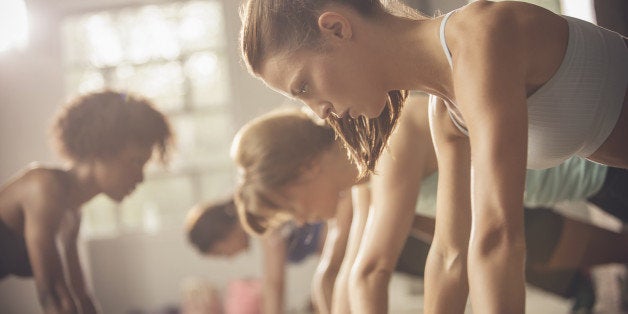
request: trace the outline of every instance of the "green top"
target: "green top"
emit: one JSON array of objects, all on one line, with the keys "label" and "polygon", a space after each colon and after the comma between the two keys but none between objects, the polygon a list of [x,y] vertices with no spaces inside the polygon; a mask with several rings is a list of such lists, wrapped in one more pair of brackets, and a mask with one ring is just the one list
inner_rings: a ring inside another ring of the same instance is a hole
[{"label": "green top", "polygon": [[[564,201],[584,200],[598,192],[602,188],[607,171],[607,167],[578,157],[573,157],[556,167],[540,170],[527,170],[526,185],[524,196],[524,207],[550,207],[559,202]],[[435,217],[436,194],[438,178],[438,171],[423,180],[415,209],[415,213]]]},{"label": "green top", "polygon": [[560,201],[565,201],[584,200],[598,192],[601,188],[606,177],[608,167],[579,157],[572,157],[563,163],[555,167],[542,170],[527,170],[526,189],[524,196],[524,204],[528,207],[534,207],[551,206]]}]

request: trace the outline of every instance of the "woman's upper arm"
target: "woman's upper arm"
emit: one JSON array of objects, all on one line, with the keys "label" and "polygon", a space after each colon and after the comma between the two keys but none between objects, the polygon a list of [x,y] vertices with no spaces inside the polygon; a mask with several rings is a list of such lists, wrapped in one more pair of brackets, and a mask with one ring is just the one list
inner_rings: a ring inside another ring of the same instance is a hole
[{"label": "woman's upper arm", "polygon": [[364,232],[364,243],[369,243],[360,248],[360,264],[356,266],[367,270],[393,272],[398,257],[409,234],[414,217],[417,198],[420,191],[421,181],[426,172],[428,157],[433,151],[428,125],[425,118],[427,114],[427,97],[419,95],[411,95],[401,115],[397,128],[390,138],[387,150],[383,153],[377,166],[376,173],[371,179],[371,193],[372,205],[369,220],[373,222],[368,224]]},{"label": "woman's upper arm", "polygon": [[[349,294],[349,276],[357,254],[362,238],[363,230],[367,220],[370,200],[370,190],[367,183],[362,185],[354,186],[351,190],[351,195],[348,199],[352,211],[348,236],[348,240],[346,244],[346,248],[338,274],[334,284],[332,302],[332,313],[350,313]],[[347,223],[347,219],[340,219],[338,228]]]},{"label": "woman's upper arm", "polygon": [[[52,293],[52,289],[58,289],[60,285],[65,287],[64,271],[62,262],[57,245],[56,241],[61,220],[65,213],[68,209],[64,207],[61,201],[58,189],[54,187],[54,182],[50,182],[49,178],[40,177],[33,180],[29,185],[30,193],[31,197],[23,204],[25,221],[24,228],[24,235],[31,265],[38,289],[39,293]],[[44,298],[47,296],[40,296]]]},{"label": "woman's upper arm", "polygon": [[360,184],[362,185],[355,186],[351,189],[352,211],[353,211],[352,218],[343,266],[347,264],[350,268],[353,264],[358,253],[359,248],[363,240],[364,229],[368,219],[371,199],[370,198],[371,188],[366,184]]},{"label": "woman's upper arm", "polygon": [[287,250],[286,241],[278,229],[277,231],[272,231],[267,235],[262,238],[263,260],[264,276],[266,284],[277,285],[283,284],[285,273]]},{"label": "woman's upper arm", "polygon": [[321,254],[316,272],[320,275],[327,275],[336,276],[344,260],[347,249],[347,245],[349,241],[349,234],[351,226],[353,213],[352,212],[351,197],[348,196],[339,202],[338,209],[338,213],[334,219],[327,222],[326,229],[327,227],[324,245]]},{"label": "woman's upper arm", "polygon": [[432,96],[429,106],[430,127],[438,162],[439,174],[437,193],[437,202],[435,231],[433,245],[440,248],[454,250],[458,253],[465,253],[470,234],[471,216],[470,189],[470,150],[468,138],[458,130],[451,120],[444,102],[439,98]]},{"label": "woman's upper arm", "polygon": [[482,219],[474,219],[479,223],[488,222],[490,226],[495,224],[506,225],[513,223],[521,227],[523,215],[513,214],[512,208],[522,209],[522,203],[527,155],[527,134],[528,123],[526,97],[526,69],[528,68],[523,37],[515,21],[503,15],[493,21],[494,27],[488,32],[475,32],[473,48],[460,57],[454,69],[454,80],[457,101],[468,128],[471,148],[473,200],[474,215]]},{"label": "woman's upper arm", "polygon": [[363,241],[363,235],[369,214],[370,200],[370,187],[366,184],[361,184],[351,188],[351,198],[352,216],[344,256],[341,264],[340,273],[345,284],[356,259],[360,246]]},{"label": "woman's upper arm", "polygon": [[344,258],[346,252],[353,215],[353,210],[351,202],[351,197],[348,196],[339,201],[337,214],[334,220],[327,223],[327,232],[321,258],[321,262],[325,261],[327,270],[338,271]]}]

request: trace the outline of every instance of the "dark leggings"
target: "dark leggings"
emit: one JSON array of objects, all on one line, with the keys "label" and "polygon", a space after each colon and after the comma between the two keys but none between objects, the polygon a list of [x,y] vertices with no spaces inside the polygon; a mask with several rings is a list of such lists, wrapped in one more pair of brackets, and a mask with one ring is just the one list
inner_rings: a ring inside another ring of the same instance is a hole
[{"label": "dark leggings", "polygon": [[2,220],[0,220],[0,279],[1,279],[11,274],[23,277],[29,277],[33,276],[31,267],[24,238],[21,236],[16,234],[6,226]]},{"label": "dark leggings", "polygon": [[624,224],[628,222],[628,170],[625,169],[609,167],[607,173],[605,180],[601,189],[594,195],[589,198],[588,201],[621,220]]}]

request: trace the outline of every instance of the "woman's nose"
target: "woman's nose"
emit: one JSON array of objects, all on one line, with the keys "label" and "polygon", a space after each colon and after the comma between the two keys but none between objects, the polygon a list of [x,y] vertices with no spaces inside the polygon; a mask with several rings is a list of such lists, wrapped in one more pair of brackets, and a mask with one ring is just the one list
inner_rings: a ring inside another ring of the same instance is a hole
[{"label": "woman's nose", "polygon": [[321,119],[326,119],[332,112],[332,105],[328,102],[320,102],[314,106],[310,106],[316,113]]}]

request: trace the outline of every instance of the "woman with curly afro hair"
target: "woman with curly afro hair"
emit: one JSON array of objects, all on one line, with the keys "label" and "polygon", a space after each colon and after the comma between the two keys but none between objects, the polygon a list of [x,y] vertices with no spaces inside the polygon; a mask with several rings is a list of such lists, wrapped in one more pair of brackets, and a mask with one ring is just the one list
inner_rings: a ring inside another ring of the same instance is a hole
[{"label": "woman with curly afro hair", "polygon": [[63,106],[53,120],[50,135],[53,146],[68,163],[60,167],[51,167],[33,164],[16,175],[0,188],[0,279],[9,275],[34,277],[40,305],[45,313],[94,313],[99,312],[97,303],[86,286],[77,251],[77,241],[81,218],[81,206],[95,196],[103,193],[115,201],[120,201],[130,194],[144,178],[144,166],[155,152],[163,164],[166,160],[172,145],[173,135],[166,117],[154,107],[150,101],[141,97],[114,91],[107,90],[80,96]]}]

